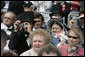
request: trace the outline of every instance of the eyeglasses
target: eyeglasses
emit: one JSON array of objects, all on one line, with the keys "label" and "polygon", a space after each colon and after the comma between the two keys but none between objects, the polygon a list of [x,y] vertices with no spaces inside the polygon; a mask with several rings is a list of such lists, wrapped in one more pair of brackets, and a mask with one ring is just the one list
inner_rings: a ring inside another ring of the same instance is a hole
[{"label": "eyeglasses", "polygon": [[77,37],[68,35],[68,38],[71,38],[76,39],[80,37]]},{"label": "eyeglasses", "polygon": [[4,17],[2,18],[7,19],[11,20],[12,19],[8,17]]}]

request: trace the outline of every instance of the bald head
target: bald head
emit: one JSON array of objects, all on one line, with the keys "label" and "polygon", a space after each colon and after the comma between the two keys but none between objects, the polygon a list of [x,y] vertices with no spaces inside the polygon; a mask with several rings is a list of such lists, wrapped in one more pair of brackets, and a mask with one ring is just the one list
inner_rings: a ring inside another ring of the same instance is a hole
[{"label": "bald head", "polygon": [[2,22],[6,25],[9,26],[14,22],[16,15],[12,12],[11,11],[6,13],[5,13],[2,18]]}]

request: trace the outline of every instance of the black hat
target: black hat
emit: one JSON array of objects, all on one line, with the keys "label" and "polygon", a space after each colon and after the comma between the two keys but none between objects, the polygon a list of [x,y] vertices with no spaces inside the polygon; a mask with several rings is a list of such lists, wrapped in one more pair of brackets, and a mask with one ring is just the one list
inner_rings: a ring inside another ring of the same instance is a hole
[{"label": "black hat", "polygon": [[54,13],[55,14],[60,14],[62,17],[62,11],[56,10],[57,11],[52,11],[54,12],[50,13],[50,17],[52,17]]},{"label": "black hat", "polygon": [[18,16],[17,19],[20,20],[22,21],[20,22],[32,22],[33,24],[34,20],[34,13],[32,11],[28,12],[30,11],[26,12],[25,12]]},{"label": "black hat", "polygon": [[32,7],[33,5],[33,3],[29,1],[28,2],[24,2],[24,7]]},{"label": "black hat", "polygon": [[63,23],[62,23],[55,19],[50,19],[47,24],[48,26],[48,28],[52,28],[52,26],[54,23],[58,24],[61,28],[62,30],[63,28]]}]

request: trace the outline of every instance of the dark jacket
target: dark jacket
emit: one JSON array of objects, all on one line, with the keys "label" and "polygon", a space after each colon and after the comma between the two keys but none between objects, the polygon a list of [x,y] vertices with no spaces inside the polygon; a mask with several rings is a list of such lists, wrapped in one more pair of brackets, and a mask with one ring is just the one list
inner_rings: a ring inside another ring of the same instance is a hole
[{"label": "dark jacket", "polygon": [[[63,12],[63,16],[68,15],[70,11],[71,7],[71,4],[70,4],[66,2],[64,3],[65,5],[65,11]],[[52,6],[51,12],[53,12],[57,10],[58,11],[62,11],[62,7],[61,3],[59,3],[57,4]]]},{"label": "dark jacket", "polygon": [[[18,54],[20,54],[27,50],[31,48],[31,46],[28,46],[26,40],[27,38],[28,37],[29,37],[29,34],[26,33],[20,30],[21,31],[16,32],[12,32],[12,36],[9,43],[9,48],[12,50],[16,50]],[[26,38],[25,34],[27,34],[28,35]]]}]

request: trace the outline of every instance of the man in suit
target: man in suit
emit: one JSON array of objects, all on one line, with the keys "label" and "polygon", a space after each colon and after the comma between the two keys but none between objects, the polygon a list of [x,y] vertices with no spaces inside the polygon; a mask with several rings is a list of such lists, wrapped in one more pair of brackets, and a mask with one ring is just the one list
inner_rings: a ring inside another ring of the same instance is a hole
[{"label": "man in suit", "polygon": [[51,12],[53,12],[57,10],[58,11],[62,11],[62,12],[63,15],[61,16],[65,17],[65,23],[67,24],[68,19],[67,19],[69,12],[70,14],[71,5],[72,4],[70,4],[65,1],[61,1],[55,5],[52,6]]},{"label": "man in suit", "polygon": [[7,34],[8,35],[10,36],[13,28],[13,24],[16,17],[16,15],[12,12],[8,12],[6,13],[2,16],[2,18],[1,29],[4,30]]},{"label": "man in suit", "polygon": [[31,48],[31,46],[29,42],[29,36],[32,31],[33,24],[34,22],[32,21],[34,21],[33,17],[33,13],[31,12],[26,12],[22,14],[23,15],[18,16],[16,22],[14,24],[14,30],[12,32],[12,36],[9,43],[9,47],[11,50],[15,50],[18,54],[19,55],[23,52]]}]

